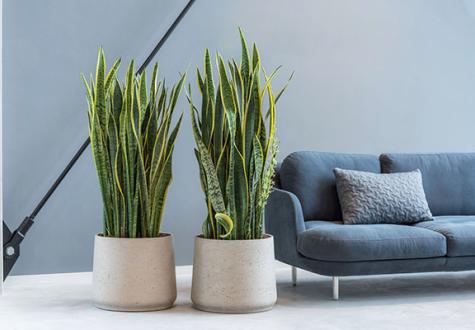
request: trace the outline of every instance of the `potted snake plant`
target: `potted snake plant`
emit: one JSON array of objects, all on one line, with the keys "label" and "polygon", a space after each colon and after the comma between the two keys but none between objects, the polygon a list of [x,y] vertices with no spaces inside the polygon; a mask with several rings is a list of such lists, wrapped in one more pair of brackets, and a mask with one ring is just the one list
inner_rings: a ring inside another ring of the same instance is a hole
[{"label": "potted snake plant", "polygon": [[278,145],[275,136],[276,103],[286,86],[275,94],[272,88],[271,81],[279,68],[267,76],[261,65],[258,49],[254,43],[250,57],[244,34],[239,29],[242,51],[241,64],[232,59],[226,65],[224,60],[218,53],[216,57],[218,77],[215,85],[209,50],[205,50],[203,73],[197,68],[197,79],[201,98],[200,107],[192,101],[190,85],[188,90],[192,127],[196,144],[195,154],[199,165],[201,185],[204,192],[208,214],[202,226],[202,234],[195,238],[192,284],[192,301],[195,308],[209,312],[242,313],[265,311],[272,308],[276,300],[276,286],[274,268],[274,257],[273,236],[263,233],[264,208],[273,184],[273,177]]},{"label": "potted snake plant", "polygon": [[93,158],[97,172],[103,204],[103,232],[95,236],[93,271],[93,299],[96,306],[103,309],[123,311],[143,311],[164,309],[172,306],[176,298],[175,266],[172,235],[160,231],[168,188],[172,179],[172,159],[175,141],[180,127],[182,116],[172,125],[175,106],[185,80],[183,74],[169,92],[163,81],[157,81],[158,63],[153,70],[149,87],[146,81],[146,73],[137,74],[133,61],[129,64],[123,84],[117,77],[120,60],[116,61],[107,73],[104,51],[99,49],[95,77],[88,82],[83,76],[88,104],[89,133]]}]

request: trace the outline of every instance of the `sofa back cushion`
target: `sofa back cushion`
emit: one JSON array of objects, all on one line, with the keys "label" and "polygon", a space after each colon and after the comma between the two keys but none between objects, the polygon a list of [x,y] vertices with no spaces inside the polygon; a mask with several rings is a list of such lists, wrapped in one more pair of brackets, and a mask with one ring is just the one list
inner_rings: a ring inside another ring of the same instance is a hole
[{"label": "sofa back cushion", "polygon": [[422,176],[423,186],[430,210],[434,216],[445,215],[475,215],[475,153],[443,153],[439,154],[384,154],[380,155],[381,169],[383,173],[389,173],[411,171],[416,169],[420,169]]},{"label": "sofa back cushion", "polygon": [[311,151],[295,152],[286,157],[281,166],[279,178],[282,189],[292,192],[297,196],[301,204],[305,220],[341,220],[342,216],[337,194],[335,178],[332,169],[337,168],[372,172],[376,173],[380,173],[380,164],[377,155],[365,155],[334,153],[330,153]]}]

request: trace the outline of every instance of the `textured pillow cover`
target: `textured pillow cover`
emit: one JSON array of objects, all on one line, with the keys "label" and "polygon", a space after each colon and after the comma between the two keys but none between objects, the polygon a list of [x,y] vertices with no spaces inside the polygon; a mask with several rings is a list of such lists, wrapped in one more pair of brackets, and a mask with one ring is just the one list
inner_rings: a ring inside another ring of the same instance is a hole
[{"label": "textured pillow cover", "polygon": [[433,220],[424,192],[421,173],[419,169],[409,172],[383,174],[335,168],[334,173],[336,180],[336,184],[343,217],[344,224],[377,224],[381,223],[400,224],[410,224],[422,221]]}]

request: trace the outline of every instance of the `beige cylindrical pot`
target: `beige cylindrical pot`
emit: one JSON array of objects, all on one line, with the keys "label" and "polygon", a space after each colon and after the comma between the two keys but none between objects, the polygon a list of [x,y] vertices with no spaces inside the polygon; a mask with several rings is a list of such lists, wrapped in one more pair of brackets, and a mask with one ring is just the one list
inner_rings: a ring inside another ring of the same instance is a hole
[{"label": "beige cylindrical pot", "polygon": [[173,236],[163,232],[159,237],[151,238],[115,238],[96,235],[95,240],[93,270],[93,300],[95,305],[102,309],[118,311],[151,311],[169,308],[173,305],[177,295],[173,242]]},{"label": "beige cylindrical pot", "polygon": [[248,313],[265,311],[271,309],[275,303],[277,298],[274,264],[274,256],[273,237],[267,234],[263,239],[249,240],[220,240],[206,239],[200,236],[196,237],[195,242],[191,297],[194,307],[204,311],[226,313]]}]

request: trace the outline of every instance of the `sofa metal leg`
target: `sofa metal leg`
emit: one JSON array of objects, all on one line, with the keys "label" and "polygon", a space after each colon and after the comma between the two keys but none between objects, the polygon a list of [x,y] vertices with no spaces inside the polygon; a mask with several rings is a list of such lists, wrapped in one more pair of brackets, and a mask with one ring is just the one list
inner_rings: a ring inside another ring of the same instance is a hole
[{"label": "sofa metal leg", "polygon": [[294,266],[292,266],[291,269],[292,281],[292,285],[295,286],[297,285],[297,268]]},{"label": "sofa metal leg", "polygon": [[339,300],[339,277],[335,276],[332,277],[333,283],[333,299],[335,300]]}]

